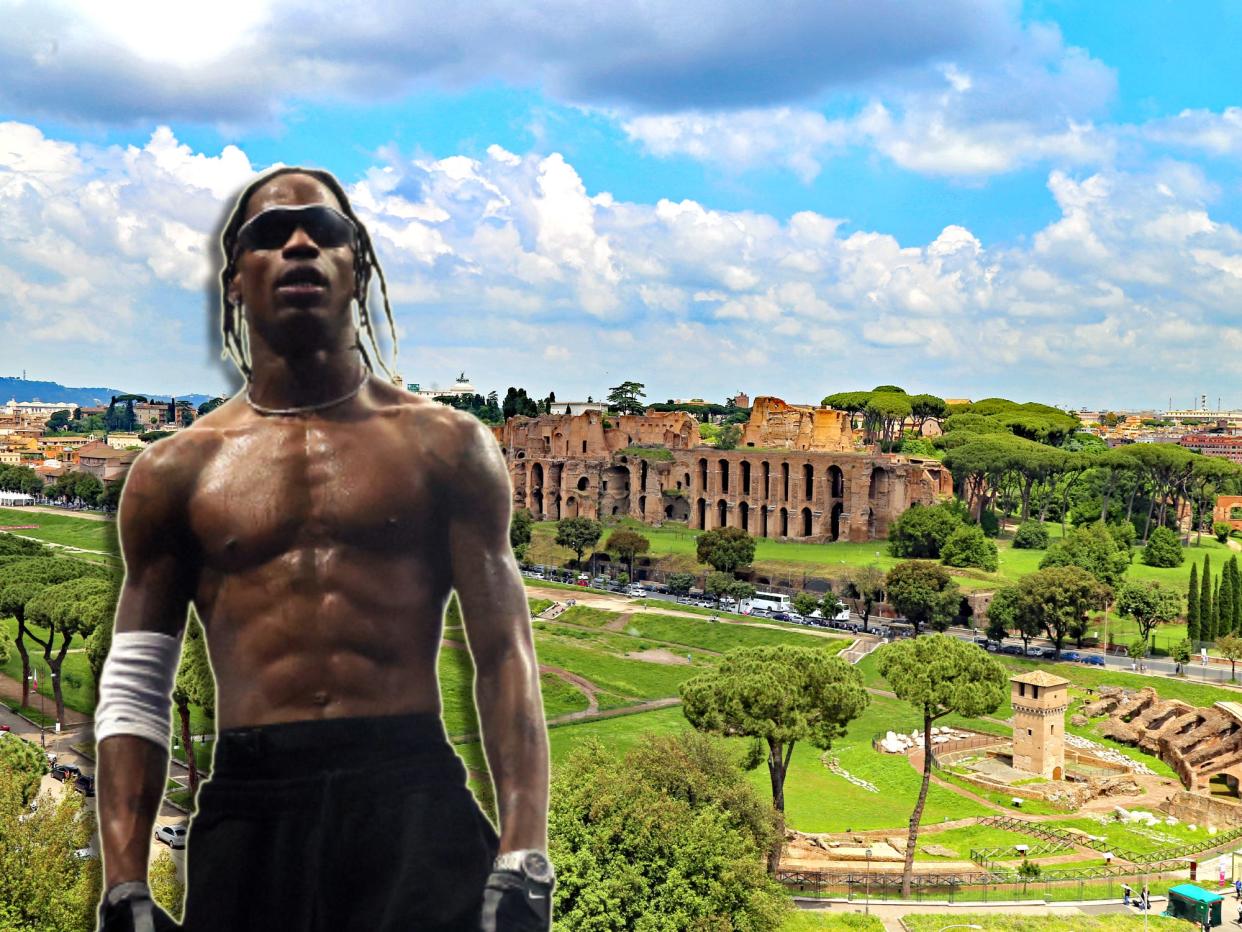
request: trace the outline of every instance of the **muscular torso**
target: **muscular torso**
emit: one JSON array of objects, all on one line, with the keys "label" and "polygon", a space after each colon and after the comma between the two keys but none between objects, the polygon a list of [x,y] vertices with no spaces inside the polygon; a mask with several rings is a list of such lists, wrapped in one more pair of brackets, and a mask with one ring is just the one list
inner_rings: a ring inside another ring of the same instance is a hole
[{"label": "muscular torso", "polygon": [[447,545],[447,482],[441,448],[447,427],[442,408],[379,387],[341,411],[310,417],[259,417],[236,404],[196,429],[197,474],[184,511],[195,570],[191,584],[194,604],[206,630],[210,657],[218,681],[217,724],[222,728],[329,717],[440,711],[436,662],[444,607],[452,584]]}]

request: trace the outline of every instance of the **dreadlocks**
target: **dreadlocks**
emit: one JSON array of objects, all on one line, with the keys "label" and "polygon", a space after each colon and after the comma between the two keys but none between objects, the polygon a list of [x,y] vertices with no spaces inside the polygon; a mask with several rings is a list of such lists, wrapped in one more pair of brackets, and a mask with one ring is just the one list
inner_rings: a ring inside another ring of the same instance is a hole
[{"label": "dreadlocks", "polygon": [[[251,367],[247,333],[242,321],[242,308],[229,299],[229,285],[236,271],[238,257],[236,253],[237,235],[244,222],[249,200],[257,190],[276,177],[286,174],[303,174],[314,178],[324,184],[337,198],[344,212],[354,224],[358,233],[358,242],[354,252],[354,298],[357,303],[357,321],[360,331],[365,331],[376,359],[391,381],[397,360],[397,336],[385,278],[367,230],[354,212],[342,187],[335,177],[327,171],[297,167],[282,167],[260,176],[242,192],[222,232],[220,242],[224,263],[220,278],[221,284],[223,357],[230,359],[248,381],[251,375]],[[373,270],[379,279],[386,317],[393,346],[392,367],[385,361],[378,343],[367,301]],[[374,372],[374,364],[362,341],[360,332],[357,346],[368,368]]]}]

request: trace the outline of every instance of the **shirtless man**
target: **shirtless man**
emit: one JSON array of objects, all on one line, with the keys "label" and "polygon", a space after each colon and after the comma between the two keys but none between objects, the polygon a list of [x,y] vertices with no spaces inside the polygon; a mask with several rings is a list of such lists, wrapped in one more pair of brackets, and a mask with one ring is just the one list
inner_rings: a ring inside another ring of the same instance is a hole
[{"label": "shirtless man", "polygon": [[[244,192],[224,233],[226,315],[244,308],[244,326],[224,326],[248,381],[245,390],[186,430],[150,448],[131,468],[118,519],[126,571],[97,719],[99,803],[106,892],[100,907],[101,930],[176,928],[145,887],[152,830],[168,771],[168,697],[188,608],[193,605],[204,625],[217,689],[214,775],[202,786],[189,837],[185,928],[197,932],[250,930],[520,930],[549,928],[552,875],[546,858],[548,750],[527,602],[508,539],[511,491],[500,450],[487,428],[471,416],[407,393],[373,374],[350,303],[358,300],[364,330],[371,330],[364,302],[375,252],[338,184],[328,174],[293,168],[269,173]],[[444,736],[436,669],[445,605],[452,589],[458,593],[476,673],[476,702],[499,809],[499,839],[466,786],[465,771]]]}]

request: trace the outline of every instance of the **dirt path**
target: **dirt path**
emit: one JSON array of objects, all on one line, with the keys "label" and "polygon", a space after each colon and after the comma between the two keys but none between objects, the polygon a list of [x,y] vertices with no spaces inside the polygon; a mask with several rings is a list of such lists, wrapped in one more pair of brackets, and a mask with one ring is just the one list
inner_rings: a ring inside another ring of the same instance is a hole
[{"label": "dirt path", "polygon": [[539,664],[540,673],[548,673],[554,675],[573,686],[586,695],[588,702],[588,708],[581,713],[589,716],[599,711],[597,695],[599,688],[588,679],[561,668],[545,664]]},{"label": "dirt path", "polygon": [[633,616],[634,612],[625,612],[616,619],[607,623],[603,630],[615,632],[624,630],[628,625]]},{"label": "dirt path", "polygon": [[100,514],[88,512],[81,512],[65,509],[59,509],[54,507],[29,505],[30,506],[3,506],[15,511],[28,512],[34,512],[100,521],[112,521],[114,518]]},{"label": "dirt path", "polygon": [[[6,699],[21,700],[21,686],[20,681],[6,675],[0,675],[0,696]],[[65,717],[62,724],[63,728],[74,728],[91,722],[92,718],[66,706]],[[55,703],[51,697],[45,697],[43,701],[44,705],[44,714],[55,715]],[[29,697],[37,709],[40,701],[37,695],[32,692]]]}]

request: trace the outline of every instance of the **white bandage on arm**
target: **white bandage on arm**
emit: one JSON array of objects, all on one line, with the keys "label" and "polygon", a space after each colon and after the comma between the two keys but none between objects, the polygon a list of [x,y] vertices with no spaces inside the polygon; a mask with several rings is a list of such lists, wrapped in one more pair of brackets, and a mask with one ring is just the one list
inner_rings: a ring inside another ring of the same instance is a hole
[{"label": "white bandage on arm", "polygon": [[144,631],[115,633],[102,674],[99,687],[99,700],[95,714],[95,737],[97,743],[110,736],[126,734],[145,738],[166,749],[169,745],[171,726],[171,693],[179,661],[181,640],[166,634]]}]

